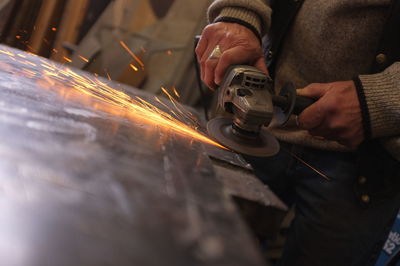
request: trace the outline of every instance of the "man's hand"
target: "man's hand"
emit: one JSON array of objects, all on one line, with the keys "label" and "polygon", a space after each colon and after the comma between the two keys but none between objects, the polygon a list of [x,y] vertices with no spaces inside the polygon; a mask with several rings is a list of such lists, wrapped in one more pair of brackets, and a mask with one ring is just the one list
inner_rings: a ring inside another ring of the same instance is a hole
[{"label": "man's hand", "polygon": [[[247,64],[255,66],[264,72],[268,73],[265,63],[262,48],[259,40],[253,32],[247,28],[239,24],[233,23],[218,22],[218,23],[208,25],[204,30],[202,34],[202,37],[196,49],[197,58],[201,65],[201,77],[204,83],[210,88],[215,90],[222,80],[229,66],[239,64]],[[209,59],[209,56],[217,45],[219,45],[222,51],[222,56],[218,59]]]},{"label": "man's hand", "polygon": [[321,84],[318,83],[311,84],[304,88],[297,91],[299,95],[317,99],[315,103],[303,111],[298,118],[300,128],[304,129],[309,131],[311,135],[324,137],[324,138],[337,141],[342,144],[351,148],[356,148],[364,139],[361,110],[355,86],[353,81],[338,82]]}]

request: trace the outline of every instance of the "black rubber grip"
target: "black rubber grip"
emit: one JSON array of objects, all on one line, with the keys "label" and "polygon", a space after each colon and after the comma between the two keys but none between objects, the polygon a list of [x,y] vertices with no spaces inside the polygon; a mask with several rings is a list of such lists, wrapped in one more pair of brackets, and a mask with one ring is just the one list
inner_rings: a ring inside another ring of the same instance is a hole
[{"label": "black rubber grip", "polygon": [[315,103],[316,102],[314,99],[307,97],[300,96],[296,96],[296,100],[295,105],[293,110],[293,114],[298,115],[311,105]]}]

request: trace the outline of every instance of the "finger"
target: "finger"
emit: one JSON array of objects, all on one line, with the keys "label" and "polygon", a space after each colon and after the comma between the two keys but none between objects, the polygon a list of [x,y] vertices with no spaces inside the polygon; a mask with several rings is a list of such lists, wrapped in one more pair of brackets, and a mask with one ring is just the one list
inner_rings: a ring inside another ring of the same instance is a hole
[{"label": "finger", "polygon": [[214,90],[217,88],[217,84],[214,82],[215,78],[214,76],[215,70],[217,66],[219,60],[217,59],[207,59],[205,63],[204,76],[203,82],[211,89]]},{"label": "finger", "polygon": [[330,89],[331,85],[330,83],[314,83],[310,84],[304,88],[300,89],[297,90],[297,94],[300,96],[308,97],[316,99],[318,99],[320,98]]},{"label": "finger", "polygon": [[254,65],[254,66],[262,71],[266,74],[269,75],[269,71],[268,71],[264,57],[260,57],[256,62]]},{"label": "finger", "polygon": [[298,119],[299,127],[303,129],[308,130],[314,129],[321,125],[324,119],[325,115],[325,114],[324,110],[320,101],[317,101],[304,110],[298,117]]},{"label": "finger", "polygon": [[203,35],[202,35],[199,41],[195,50],[195,51],[197,58],[198,62],[200,62],[203,55],[206,50],[208,45],[208,41],[206,37]]},{"label": "finger", "polygon": [[215,45],[215,41],[207,41],[207,46],[205,51],[202,55],[200,62],[201,72],[201,78],[204,82],[205,78],[205,74],[207,71],[207,65],[206,65],[210,55],[215,48],[216,44]]},{"label": "finger", "polygon": [[246,51],[243,47],[237,46],[223,52],[223,53],[219,60],[218,59],[218,64],[215,70],[215,81],[216,85],[221,83],[226,71],[230,66],[240,64],[246,64],[250,63],[249,60],[249,51]]}]

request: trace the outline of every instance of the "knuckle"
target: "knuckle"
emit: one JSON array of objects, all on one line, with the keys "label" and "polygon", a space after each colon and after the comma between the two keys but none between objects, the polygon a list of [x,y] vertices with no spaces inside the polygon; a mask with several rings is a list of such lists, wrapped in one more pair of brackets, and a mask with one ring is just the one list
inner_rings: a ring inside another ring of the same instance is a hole
[{"label": "knuckle", "polygon": [[195,49],[195,52],[197,56],[200,56],[200,42],[199,42]]},{"label": "knuckle", "polygon": [[204,28],[202,35],[204,36],[207,36],[212,32],[215,27],[215,24],[210,24],[208,25]]},{"label": "knuckle", "polygon": [[230,65],[233,60],[233,58],[232,54],[228,51],[227,51],[223,53],[222,53],[221,57],[219,59],[219,65],[223,66],[226,65]]},{"label": "knuckle", "polygon": [[216,64],[212,61],[214,60],[206,59],[204,63],[205,67],[208,69],[210,69],[214,67],[215,65]]},{"label": "knuckle", "polygon": [[219,35],[222,33],[223,29],[219,23],[214,23],[207,25],[204,29],[202,34],[203,34],[204,37]]},{"label": "knuckle", "polygon": [[200,63],[204,69],[205,65],[206,67],[207,58],[202,57],[200,60]]}]

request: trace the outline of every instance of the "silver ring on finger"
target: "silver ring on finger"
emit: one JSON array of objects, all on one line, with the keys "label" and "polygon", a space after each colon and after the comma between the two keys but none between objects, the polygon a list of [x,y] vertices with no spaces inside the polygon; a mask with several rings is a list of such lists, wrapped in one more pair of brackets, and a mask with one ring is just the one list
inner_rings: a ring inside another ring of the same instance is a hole
[{"label": "silver ring on finger", "polygon": [[218,59],[220,58],[222,54],[222,49],[221,51],[220,45],[216,45],[215,47],[209,56],[208,59]]}]

